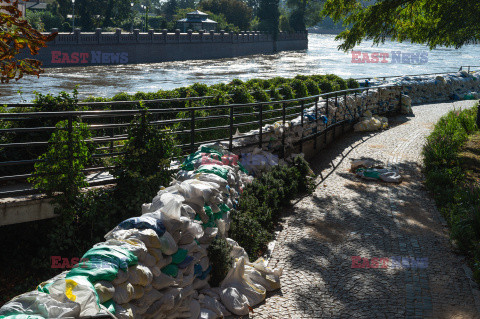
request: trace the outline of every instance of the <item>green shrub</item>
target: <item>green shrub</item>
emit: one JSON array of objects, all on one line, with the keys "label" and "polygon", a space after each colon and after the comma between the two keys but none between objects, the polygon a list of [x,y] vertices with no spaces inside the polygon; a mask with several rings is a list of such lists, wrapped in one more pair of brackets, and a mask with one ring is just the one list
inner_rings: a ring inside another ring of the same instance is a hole
[{"label": "green shrub", "polygon": [[300,98],[308,96],[309,94],[307,87],[303,80],[298,79],[296,78],[290,82],[290,85],[295,93],[296,98]]},{"label": "green shrub", "polygon": [[459,160],[459,151],[468,139],[468,135],[478,129],[475,124],[476,113],[474,108],[466,110],[450,112],[439,120],[430,136],[427,138],[427,142],[422,151],[427,188],[432,192],[437,204],[450,227],[450,236],[460,251],[473,257],[473,268],[475,278],[480,281],[480,186],[466,183],[466,176]]},{"label": "green shrub", "polygon": [[247,253],[252,260],[261,255],[266,248],[268,243],[273,239],[273,235],[271,234],[262,227],[259,222],[246,214],[234,213],[232,219],[229,235],[232,239],[238,242],[240,246],[244,248]]},{"label": "green shrub", "polygon": [[159,128],[148,124],[148,113],[135,118],[132,122],[128,132],[129,137],[123,148],[124,154],[116,160],[117,167],[112,170],[112,175],[116,177],[117,183],[115,190],[116,202],[125,213],[126,216],[131,216],[139,213],[142,203],[151,200],[158,190],[161,185],[168,185],[170,181],[172,174],[170,170],[170,161],[178,152],[175,146],[175,142],[171,135],[168,135]]},{"label": "green shrub", "polygon": [[210,275],[211,275],[209,282],[212,287],[218,287],[225,278],[229,271],[232,267],[234,260],[230,255],[232,250],[232,248],[225,239],[218,237],[215,238],[207,249],[208,255],[212,268]]},{"label": "green shrub", "polygon": [[317,95],[321,94],[321,91],[318,85],[314,80],[310,79],[309,79],[305,81],[305,84],[307,88],[309,96],[310,95]]},{"label": "green shrub", "polygon": [[295,93],[290,85],[286,83],[284,83],[277,87],[277,88],[279,92],[285,100],[294,99],[295,97]]},{"label": "green shrub", "polygon": [[359,88],[360,86],[360,84],[355,79],[351,78],[350,78],[348,79],[347,80],[347,85],[349,89]]}]

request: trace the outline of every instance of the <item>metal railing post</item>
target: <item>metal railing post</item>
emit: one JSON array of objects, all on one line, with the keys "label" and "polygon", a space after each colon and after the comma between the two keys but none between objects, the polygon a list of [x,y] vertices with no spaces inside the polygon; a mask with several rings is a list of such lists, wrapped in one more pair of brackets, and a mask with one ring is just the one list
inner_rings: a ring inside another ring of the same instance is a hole
[{"label": "metal railing post", "polygon": [[[345,90],[344,95],[344,107],[345,111],[347,111],[347,94]],[[342,134],[344,133],[344,129],[346,128],[344,128],[346,117],[346,112],[344,114],[344,118],[343,122],[344,122],[342,125]]]},{"label": "metal railing post", "polygon": [[[354,112],[354,119],[353,119],[354,121],[357,117],[357,115],[358,107],[355,107]],[[355,91],[354,94],[354,100],[356,106],[357,103],[357,91]]]},{"label": "metal railing post", "polygon": [[327,122],[325,126],[324,135],[324,143],[326,147],[327,141],[327,128],[329,127],[328,123],[329,119],[329,98],[327,95],[326,100],[326,114]]},{"label": "metal railing post", "polygon": [[398,109],[401,113],[402,109],[402,98],[403,84],[400,88],[400,91],[398,95]]},{"label": "metal railing post", "polygon": [[191,132],[190,143],[190,152],[192,153],[194,152],[195,136],[195,112],[194,108],[191,108],[191,117],[190,128]]},{"label": "metal railing post", "polygon": [[233,137],[234,131],[233,133],[234,127],[234,110],[233,105],[230,105],[229,124],[229,150],[232,151],[233,147]]},{"label": "metal railing post", "polygon": [[[71,115],[69,115],[68,118],[67,130],[68,134],[68,164],[69,168],[68,169],[68,173],[67,173],[69,185],[73,184],[73,154],[73,119]],[[65,194],[67,197],[67,199],[71,199],[70,196],[72,194]],[[71,188],[67,188],[67,190],[69,189]]]},{"label": "metal railing post", "polygon": [[282,156],[284,159],[285,155],[285,140],[286,130],[285,126],[286,122],[286,107],[285,103],[282,103],[282,121],[283,125],[282,134]]},{"label": "metal railing post", "polygon": [[319,98],[316,98],[315,103],[315,127],[314,131],[315,135],[314,140],[314,149],[317,149],[317,141],[318,123],[318,102]]},{"label": "metal railing post", "polygon": [[304,101],[302,101],[301,104],[301,133],[300,148],[300,152],[303,153],[303,148],[304,126]]},{"label": "metal railing post", "polygon": [[262,149],[263,135],[263,106],[261,103],[259,106],[260,110],[259,108],[259,148]]}]

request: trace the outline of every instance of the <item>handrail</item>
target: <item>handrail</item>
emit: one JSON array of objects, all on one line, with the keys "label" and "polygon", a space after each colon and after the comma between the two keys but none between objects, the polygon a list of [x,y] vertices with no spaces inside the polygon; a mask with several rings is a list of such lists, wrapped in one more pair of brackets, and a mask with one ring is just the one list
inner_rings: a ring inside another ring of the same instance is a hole
[{"label": "handrail", "polygon": [[[14,143],[0,144],[4,149],[8,149],[36,147],[45,148],[49,145],[48,139],[49,133],[56,129],[52,125],[52,120],[80,121],[87,122],[89,130],[96,134],[86,142],[98,145],[92,155],[92,159],[112,158],[123,154],[121,142],[128,139],[127,129],[132,117],[150,115],[149,124],[159,126],[174,125],[181,125],[173,130],[164,132],[175,135],[180,138],[178,148],[185,152],[192,152],[196,146],[211,141],[229,141],[229,149],[233,150],[233,142],[246,136],[233,136],[237,128],[256,128],[257,132],[248,136],[259,136],[259,147],[263,143],[262,138],[263,134],[262,125],[276,121],[283,121],[300,116],[304,113],[305,108],[316,107],[320,101],[326,102],[344,98],[374,89],[398,88],[398,85],[348,89],[299,98],[263,102],[202,106],[195,106],[184,108],[155,109],[111,110],[79,111],[53,112],[18,112],[0,113],[0,120],[8,121],[48,119],[48,126],[24,127],[16,127],[1,129],[0,133],[23,134],[28,138],[31,133],[37,134],[42,133],[43,140],[24,140]],[[40,161],[38,158],[27,158],[22,157],[0,162],[0,169],[11,169],[8,174],[0,177],[0,182],[24,180],[35,175],[25,169]],[[18,191],[0,192],[0,197],[18,195],[31,194],[35,191],[22,189]],[[329,113],[329,107],[317,107],[317,111]],[[201,116],[195,116],[197,111],[215,111]],[[109,166],[97,162],[98,170],[102,171]],[[176,118],[179,111],[185,113],[185,118]],[[91,171],[97,169],[94,165],[86,171]],[[100,102],[111,105],[116,102]],[[159,119],[158,116],[164,116],[168,119]],[[140,103],[140,101],[129,101],[129,103]],[[286,140],[282,137],[283,148]],[[339,125],[333,122],[329,125]]]}]

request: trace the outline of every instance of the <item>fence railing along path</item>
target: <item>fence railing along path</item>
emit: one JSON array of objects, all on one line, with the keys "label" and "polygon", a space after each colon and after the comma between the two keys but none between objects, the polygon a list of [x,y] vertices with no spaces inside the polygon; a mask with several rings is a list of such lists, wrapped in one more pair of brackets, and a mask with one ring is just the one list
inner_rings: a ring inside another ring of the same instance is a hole
[{"label": "fence railing along path", "polygon": [[[304,142],[326,134],[330,130],[348,121],[353,122],[363,114],[347,103],[347,96],[352,95],[378,88],[400,88],[394,84],[391,86],[369,87],[350,89],[294,99],[251,103],[202,106],[194,106],[196,102],[219,99],[213,96],[133,101],[83,102],[77,104],[95,109],[109,107],[114,110],[48,112],[0,113],[0,122],[18,123],[9,127],[0,129],[0,194],[0,198],[42,193],[29,185],[26,180],[34,174],[33,165],[41,160],[37,157],[46,151],[51,133],[56,130],[55,124],[60,121],[68,121],[65,129],[71,132],[74,122],[86,122],[93,137],[86,142],[96,145],[91,158],[90,166],[84,170],[84,174],[107,172],[114,167],[114,158],[122,155],[123,142],[128,139],[128,129],[135,115],[148,117],[149,124],[162,127],[166,133],[174,135],[179,144],[182,156],[192,152],[201,144],[215,142],[228,141],[229,150],[234,150],[233,141],[246,136],[235,136],[237,129],[242,131],[257,130],[253,135],[258,136],[258,147],[262,148],[265,143],[263,138],[265,125],[280,122],[283,126],[289,120],[300,116],[302,128],[305,123],[304,109],[314,107],[314,120],[317,124],[323,115],[331,119],[328,100],[338,103],[339,99],[345,101],[347,116],[343,121],[337,121],[334,115],[324,129],[308,134],[302,129],[302,135],[298,142],[301,149]],[[113,177],[90,181],[90,186],[110,184],[114,182]],[[161,108],[162,103],[182,103],[184,107]],[[9,104],[6,107],[34,107],[33,103]],[[5,141],[1,136],[16,135],[16,142]],[[281,156],[285,148],[285,130],[283,131]],[[141,105],[154,107],[147,110],[140,108]],[[319,101],[326,101],[325,106],[319,107]],[[119,109],[123,107],[139,107],[135,109]],[[70,145],[75,142],[71,139],[66,142]],[[401,105],[401,90],[398,100]],[[75,160],[72,154],[68,160]],[[384,109],[380,112],[392,111]],[[245,147],[253,145],[241,145]]]}]

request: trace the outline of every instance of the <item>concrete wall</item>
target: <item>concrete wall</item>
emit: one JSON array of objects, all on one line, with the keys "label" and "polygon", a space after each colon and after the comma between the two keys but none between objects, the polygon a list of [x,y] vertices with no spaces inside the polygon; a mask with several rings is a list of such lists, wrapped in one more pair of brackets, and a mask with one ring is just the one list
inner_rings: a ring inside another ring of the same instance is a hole
[{"label": "concrete wall", "polygon": [[[40,50],[39,55],[35,57],[42,61],[44,67],[59,67],[116,64],[152,63],[181,60],[226,58],[257,54],[270,54],[275,52],[275,45],[271,34],[256,32],[228,33],[223,32],[217,33],[209,32],[194,33],[190,32],[184,33],[170,33],[164,32],[156,33],[151,30],[147,33],[140,33],[138,29],[131,33],[122,33],[119,29],[114,33],[102,33],[100,29],[93,33],[83,33],[77,30],[73,33],[60,33],[53,42],[48,43],[48,47]],[[294,50],[308,49],[308,34],[303,32],[291,33],[280,32],[276,45],[277,51]]]}]

